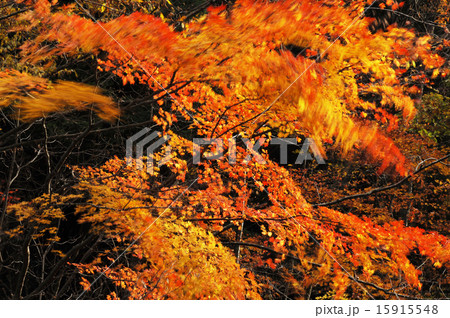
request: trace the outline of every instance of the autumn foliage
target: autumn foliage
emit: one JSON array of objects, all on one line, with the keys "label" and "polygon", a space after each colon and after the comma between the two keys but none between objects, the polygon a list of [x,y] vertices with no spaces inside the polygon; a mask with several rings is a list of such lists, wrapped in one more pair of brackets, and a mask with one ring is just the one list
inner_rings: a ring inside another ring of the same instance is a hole
[{"label": "autumn foliage", "polygon": [[[429,277],[448,287],[448,278],[441,274],[450,267],[449,237],[443,226],[421,228],[419,205],[432,197],[414,197],[413,187],[431,180],[447,181],[448,166],[442,165],[448,144],[434,151],[435,159],[418,164],[414,154],[424,148],[409,148],[408,144],[417,137],[408,130],[415,117],[423,90],[448,79],[448,39],[439,41],[393,23],[378,31],[372,27],[375,19],[366,14],[370,1],[268,1],[238,0],[191,17],[163,14],[172,7],[152,0],[160,15],[152,15],[144,9],[115,17],[103,7],[83,9],[74,4],[62,6],[53,0],[20,1],[33,8],[20,15],[14,32],[28,32],[33,38],[20,43],[21,65],[35,65],[47,78],[7,69],[0,71],[0,107],[11,110],[9,117],[27,123],[44,119],[50,121],[55,114],[69,116],[73,111],[93,113],[113,126],[98,131],[118,131],[125,124],[139,131],[132,121],[148,117],[147,126],[172,137],[152,158],[139,158],[127,163],[123,150],[89,164],[76,163],[67,167],[69,178],[57,188],[55,179],[76,147],[83,148],[82,139],[75,139],[54,169],[50,163],[44,189],[34,197],[4,203],[5,215],[2,219],[2,236],[27,248],[32,240],[54,254],[55,269],[71,268],[56,288],[45,278],[26,287],[27,271],[10,294],[15,298],[62,298],[71,287],[80,298],[137,299],[202,299],[319,298],[354,299],[438,297],[422,288]],[[284,165],[267,149],[273,137],[313,138],[328,163],[327,167]],[[115,78],[116,90],[124,90],[123,96],[114,95],[114,88],[57,75],[66,59],[94,66],[96,77]],[[193,138],[221,138],[224,142],[225,158],[192,163]],[[379,196],[368,202],[370,195],[387,191],[411,203],[405,217],[394,217],[395,203]],[[57,242],[67,239],[63,224],[76,224],[78,233],[71,249]],[[141,160],[148,164],[162,160],[169,145],[171,159],[159,168],[138,170]],[[402,11],[403,2],[384,1],[377,8]],[[243,138],[261,145],[259,161]],[[83,139],[96,125],[91,115]],[[50,162],[46,135],[42,152]],[[133,106],[142,103],[147,108],[139,115]],[[448,206],[433,206],[448,217]],[[237,147],[235,162],[228,159],[233,147]],[[344,197],[360,192],[371,192],[351,199]],[[434,172],[421,179],[421,174],[430,167]],[[445,191],[445,185],[435,184],[435,191]],[[132,95],[129,106],[122,101]],[[321,197],[317,186],[325,188]],[[48,277],[60,275],[52,270]],[[420,140],[422,147],[432,147]]]},{"label": "autumn foliage", "polygon": [[117,118],[119,113],[112,100],[107,97],[100,94],[100,92],[95,92],[95,88],[80,83],[62,82],[52,85],[42,78],[31,76],[25,73],[20,73],[16,71],[8,71],[0,74],[0,95],[2,99],[0,107],[5,107],[13,104],[17,111],[17,116],[23,121],[28,121],[43,117],[52,112],[60,112],[66,108],[73,108],[78,111],[93,108],[97,113],[99,117],[105,120],[111,120]]}]

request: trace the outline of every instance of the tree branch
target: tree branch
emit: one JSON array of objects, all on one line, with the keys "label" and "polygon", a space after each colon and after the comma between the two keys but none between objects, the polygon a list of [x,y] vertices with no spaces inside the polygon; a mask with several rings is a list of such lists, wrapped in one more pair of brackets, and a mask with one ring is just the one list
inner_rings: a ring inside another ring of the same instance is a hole
[{"label": "tree branch", "polygon": [[27,11],[31,8],[26,8],[21,10],[20,10],[12,13],[5,16],[1,16],[0,19],[0,21],[4,20],[11,17]]},{"label": "tree branch", "polygon": [[421,167],[413,173],[399,181],[390,185],[373,189],[367,192],[348,196],[330,202],[314,204],[313,203],[312,207],[320,207],[334,205],[341,202],[352,199],[364,197],[369,196],[373,194],[391,189],[397,187],[401,185],[411,178],[411,177],[432,166],[450,157],[450,154],[448,154],[441,158],[436,160],[429,164]]},{"label": "tree branch", "polygon": [[55,275],[57,274],[61,267],[67,263],[74,254],[78,252],[78,251],[89,243],[91,242],[94,237],[93,233],[85,240],[76,245],[54,266],[52,270],[41,284],[33,291],[25,297],[22,298],[25,299],[29,299],[36,295],[37,295],[49,285],[50,285],[53,280]]},{"label": "tree branch", "polygon": [[[286,258],[289,259],[297,261],[301,263],[303,261],[302,260],[292,255],[277,251],[268,247],[252,243],[242,242],[222,242],[223,245],[234,245],[241,246],[254,247],[275,254],[281,255],[285,255]],[[310,264],[320,267],[324,266],[323,265],[309,261],[306,261]]]}]

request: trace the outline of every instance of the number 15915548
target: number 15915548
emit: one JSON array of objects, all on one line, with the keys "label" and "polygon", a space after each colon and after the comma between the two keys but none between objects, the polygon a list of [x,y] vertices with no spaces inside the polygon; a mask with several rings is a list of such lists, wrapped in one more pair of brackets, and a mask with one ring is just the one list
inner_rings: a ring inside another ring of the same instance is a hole
[{"label": "number 15915548", "polygon": [[423,314],[438,314],[438,305],[422,305],[418,304],[414,305],[390,305],[377,305],[377,314],[382,315],[394,314],[409,315],[416,314],[414,315]]}]

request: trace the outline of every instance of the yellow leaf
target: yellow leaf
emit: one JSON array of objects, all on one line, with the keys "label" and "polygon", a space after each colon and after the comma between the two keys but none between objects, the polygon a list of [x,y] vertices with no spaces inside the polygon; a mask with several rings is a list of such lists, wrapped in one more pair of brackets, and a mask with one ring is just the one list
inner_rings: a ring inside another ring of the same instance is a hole
[{"label": "yellow leaf", "polygon": [[442,267],[442,263],[440,261],[436,261],[433,265],[438,268]]},{"label": "yellow leaf", "polygon": [[431,78],[433,79],[437,77],[439,74],[439,70],[437,69],[435,69],[432,74]]}]

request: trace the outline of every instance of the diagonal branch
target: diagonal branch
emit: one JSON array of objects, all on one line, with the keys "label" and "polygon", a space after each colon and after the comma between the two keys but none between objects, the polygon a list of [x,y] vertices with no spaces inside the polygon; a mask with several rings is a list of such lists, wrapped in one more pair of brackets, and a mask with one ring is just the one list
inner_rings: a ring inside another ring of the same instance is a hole
[{"label": "diagonal branch", "polygon": [[16,15],[20,14],[29,10],[31,8],[26,8],[21,10],[20,10],[7,15],[3,16],[0,17],[0,21],[4,20]]},{"label": "diagonal branch", "polygon": [[423,166],[411,174],[399,181],[390,185],[373,189],[367,192],[348,196],[330,202],[314,204],[313,203],[312,207],[318,207],[334,205],[341,202],[352,199],[364,197],[369,196],[373,194],[395,188],[403,184],[407,181],[413,176],[430,167],[449,158],[450,154],[447,155],[430,163],[430,164]]}]

